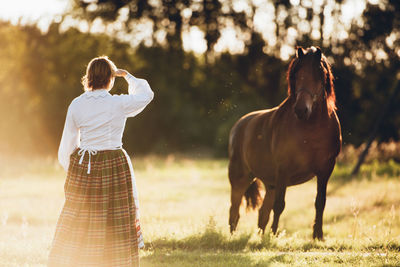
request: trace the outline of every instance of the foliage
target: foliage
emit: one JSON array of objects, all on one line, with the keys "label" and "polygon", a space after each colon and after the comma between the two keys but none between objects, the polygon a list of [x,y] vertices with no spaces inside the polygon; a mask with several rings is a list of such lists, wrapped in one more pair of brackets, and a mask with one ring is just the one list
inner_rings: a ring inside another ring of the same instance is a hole
[{"label": "foliage", "polygon": [[[392,140],[388,142],[379,143],[375,140],[371,145],[368,156],[365,160],[366,163],[377,162],[385,162],[394,161],[400,164],[400,142],[396,142]],[[347,145],[343,147],[341,152],[338,157],[338,162],[342,164],[355,164],[359,156],[365,148],[365,144],[364,144],[356,148],[356,147],[352,145]]]},{"label": "foliage", "polygon": [[[290,1],[265,1],[274,12],[268,19],[275,30],[274,35],[269,39],[254,23],[262,7],[246,1],[247,8],[237,8],[234,1],[207,0],[203,1],[150,1],[146,0],[124,1],[107,0],[91,1],[74,0],[73,16],[92,23],[98,19],[109,25],[116,21],[124,25],[123,29],[100,34],[80,31],[72,27],[66,29],[62,22],[51,24],[47,32],[42,32],[34,25],[12,25],[7,22],[0,22],[0,89],[0,112],[7,115],[0,122],[0,152],[28,152],[55,153],[60,138],[67,107],[71,100],[82,92],[80,81],[89,60],[95,56],[106,54],[119,66],[127,69],[138,77],[146,78],[156,93],[154,100],[144,112],[134,119],[128,121],[123,141],[126,149],[140,153],[168,153],[176,151],[197,152],[206,150],[218,155],[226,155],[229,130],[239,117],[251,111],[276,106],[285,98],[287,85],[285,79],[288,60],[281,58],[281,48],[286,47],[319,45],[333,65],[338,106],[338,114],[341,121],[344,142],[359,146],[367,137],[378,112],[397,83],[396,72],[399,68],[400,42],[400,3],[394,0],[387,1],[387,5],[368,3],[361,18],[355,18],[347,31],[348,39],[324,32],[328,12],[321,7],[309,7],[305,1],[293,6]],[[378,133],[378,141],[399,140],[400,134],[398,126],[400,122],[399,105],[392,105]],[[220,40],[223,30],[230,25],[235,28],[238,38],[244,42],[243,52],[232,54],[228,51],[216,53],[215,46]],[[207,45],[206,53],[200,55],[184,50],[182,40],[184,32],[195,26],[203,32]],[[149,41],[144,39],[132,48],[130,38],[134,39],[144,21],[151,22],[152,30]],[[335,26],[339,27],[342,1],[335,1],[334,7],[330,14]],[[120,79],[111,93],[126,93],[126,85]],[[294,40],[288,40],[289,32],[294,30],[298,33]],[[305,10],[306,18],[299,14]],[[333,2],[326,0],[323,5]]]}]

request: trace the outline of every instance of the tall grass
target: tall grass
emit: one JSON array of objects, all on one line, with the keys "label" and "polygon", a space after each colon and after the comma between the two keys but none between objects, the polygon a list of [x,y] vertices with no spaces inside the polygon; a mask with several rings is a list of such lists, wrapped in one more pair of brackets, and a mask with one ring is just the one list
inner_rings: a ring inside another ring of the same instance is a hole
[{"label": "tall grass", "polygon": [[[133,159],[137,180],[146,248],[141,251],[142,266],[281,266],[286,265],[301,266],[378,265],[395,266],[400,265],[400,197],[399,164],[394,160],[383,161],[375,160],[368,161],[356,178],[349,175],[352,165],[340,160],[328,185],[328,193],[324,219],[325,241],[312,241],[312,225],[315,214],[314,201],[316,194],[316,180],[288,188],[286,199],[286,207],[281,217],[278,237],[267,232],[262,236],[258,235],[256,211],[246,212],[242,206],[238,230],[231,236],[229,232],[228,218],[230,187],[227,177],[227,160],[206,158],[199,159],[171,155],[166,157],[152,156]],[[0,164],[8,168],[0,168],[0,266],[45,266],[55,227],[64,199],[63,186],[65,174],[54,158],[20,159],[13,160],[0,156]]]}]

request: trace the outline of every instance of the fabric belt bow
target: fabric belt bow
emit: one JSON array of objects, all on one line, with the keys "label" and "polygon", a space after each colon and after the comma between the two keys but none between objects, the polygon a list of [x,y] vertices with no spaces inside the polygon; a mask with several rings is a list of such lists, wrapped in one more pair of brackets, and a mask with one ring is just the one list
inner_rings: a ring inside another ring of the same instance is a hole
[{"label": "fabric belt bow", "polygon": [[89,158],[87,174],[90,174],[91,164],[91,155],[95,155],[97,154],[97,150],[84,148],[82,148],[78,151],[78,155],[80,155],[81,156],[79,162],[80,166],[82,163],[84,158],[85,152],[88,152],[89,156]]}]

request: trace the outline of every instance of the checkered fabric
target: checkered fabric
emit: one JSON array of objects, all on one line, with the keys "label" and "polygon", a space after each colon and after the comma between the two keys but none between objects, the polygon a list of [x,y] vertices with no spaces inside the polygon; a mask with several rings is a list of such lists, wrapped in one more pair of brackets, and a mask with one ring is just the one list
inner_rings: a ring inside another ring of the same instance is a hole
[{"label": "checkered fabric", "polygon": [[78,149],[70,156],[70,164],[64,188],[66,200],[57,224],[55,235],[50,253],[48,266],[60,267],[65,266],[74,267],[81,266],[112,267],[139,266],[138,245],[138,238],[135,223],[135,205],[132,194],[132,185],[130,169],[126,158],[122,150],[116,150],[98,151],[96,155],[91,155],[91,173],[87,174],[89,156],[85,155],[83,162],[79,165]]}]

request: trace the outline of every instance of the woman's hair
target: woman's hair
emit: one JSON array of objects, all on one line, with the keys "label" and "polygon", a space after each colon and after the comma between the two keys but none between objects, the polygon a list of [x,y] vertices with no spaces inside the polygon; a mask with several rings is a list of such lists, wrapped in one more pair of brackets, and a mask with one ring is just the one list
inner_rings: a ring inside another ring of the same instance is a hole
[{"label": "woman's hair", "polygon": [[103,56],[94,58],[90,61],[87,67],[85,76],[82,77],[82,83],[84,87],[85,91],[100,89],[106,89],[109,84],[117,68],[113,62],[106,56]]}]

